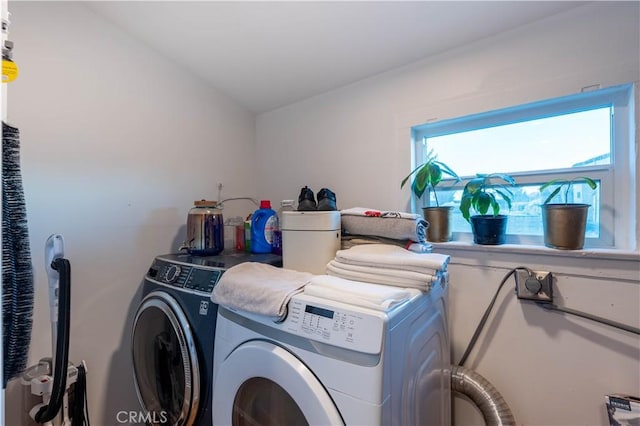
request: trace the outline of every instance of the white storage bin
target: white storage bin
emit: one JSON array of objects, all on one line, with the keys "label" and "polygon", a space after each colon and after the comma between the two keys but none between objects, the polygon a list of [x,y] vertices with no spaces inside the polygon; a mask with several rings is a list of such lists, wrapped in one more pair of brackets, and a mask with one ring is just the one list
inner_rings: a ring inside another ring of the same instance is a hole
[{"label": "white storage bin", "polygon": [[283,268],[325,275],[327,263],[334,259],[336,252],[340,249],[341,239],[341,223],[339,211],[286,211],[282,213],[281,223],[283,254]]}]

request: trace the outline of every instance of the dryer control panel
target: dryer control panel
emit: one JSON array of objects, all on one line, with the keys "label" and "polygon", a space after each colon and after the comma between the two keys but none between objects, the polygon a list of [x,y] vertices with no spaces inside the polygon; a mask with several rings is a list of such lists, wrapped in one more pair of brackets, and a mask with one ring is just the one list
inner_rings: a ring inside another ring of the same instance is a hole
[{"label": "dryer control panel", "polygon": [[213,256],[193,256],[185,253],[169,254],[157,256],[147,273],[145,279],[163,285],[183,290],[185,292],[210,295],[223,274],[227,269],[244,262],[257,262],[269,264],[275,266],[282,266],[282,257],[271,253],[257,254],[233,251],[235,252],[226,252]]},{"label": "dryer control panel", "polygon": [[223,270],[213,269],[203,269],[183,264],[174,263],[156,259],[147,274],[146,278],[162,284],[195,292],[210,294],[223,272]]},{"label": "dryer control panel", "polygon": [[368,312],[329,306],[318,303],[305,301],[300,297],[295,297],[289,303],[288,307],[289,311],[283,327],[286,331],[306,338],[364,353],[377,354],[381,351],[384,332],[386,315],[382,313],[378,315]]}]

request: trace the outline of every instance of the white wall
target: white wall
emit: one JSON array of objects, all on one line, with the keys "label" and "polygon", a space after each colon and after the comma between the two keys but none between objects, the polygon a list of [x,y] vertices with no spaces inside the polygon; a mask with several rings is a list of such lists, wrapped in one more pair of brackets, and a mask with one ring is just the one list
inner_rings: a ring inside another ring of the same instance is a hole
[{"label": "white wall", "polygon": [[[410,126],[435,118],[449,118],[579,92],[582,87],[599,84],[603,87],[639,80],[640,27],[638,2],[614,3],[595,3],[465,47],[257,117],[257,149],[260,169],[259,192],[274,200],[296,197],[301,187],[308,184],[316,193],[323,185],[336,191],[339,209],[357,206],[395,210],[410,209],[409,190],[400,191],[400,182],[411,166]],[[513,294],[513,281],[509,282],[498,300],[488,328],[466,364],[490,380],[504,395],[520,424],[552,425],[607,424],[603,403],[605,394],[616,392],[640,394],[640,341],[637,336],[579,319],[542,311],[536,306],[517,302]],[[487,248],[450,244],[435,249],[452,255],[451,278],[451,320],[454,360],[458,361],[477,323],[504,274],[513,267],[523,265],[556,273],[557,303],[640,327],[640,266],[638,254],[608,257],[601,253],[582,252],[575,255],[549,250],[518,251],[513,247]],[[482,424],[478,415],[467,402],[456,399],[456,424]],[[629,182],[627,190],[635,187],[636,198],[639,184]]]},{"label": "white wall", "polygon": [[[22,171],[25,191],[36,284],[35,315],[30,364],[51,353],[49,315],[43,254],[46,237],[57,232],[65,237],[66,256],[72,264],[71,361],[88,361],[88,391],[92,425],[115,425],[117,410],[139,410],[133,385],[129,343],[131,319],[140,296],[137,290],[155,254],[174,252],[183,239],[187,213],[196,199],[217,197],[217,182],[224,183],[223,196],[255,196],[255,117],[167,59],[172,52],[153,52],[76,2],[11,2],[11,38],[15,43],[14,59],[20,68],[19,78],[9,86],[9,122],[21,130]],[[245,215],[256,208],[252,203],[240,201],[227,204],[224,216]],[[7,404],[8,417],[20,408]]]},{"label": "white wall", "polygon": [[[225,196],[261,196],[275,200],[297,197],[301,186],[328,187],[337,192],[339,207],[366,206],[383,209],[403,209],[409,207],[409,193],[398,186],[410,166],[409,127],[434,117],[450,117],[572,93],[596,83],[606,86],[639,79],[638,3],[596,4],[343,88],[259,117],[254,131],[254,117],[165,58],[144,47],[75,2],[11,2],[11,38],[16,44],[14,59],[20,67],[20,76],[9,88],[9,122],[21,129],[22,163],[37,287],[35,320],[30,363],[51,353],[42,244],[51,233],[63,233],[73,272],[71,360],[88,360],[91,419],[94,424],[114,425],[117,410],[138,409],[132,382],[128,333],[140,282],[154,255],[174,250],[183,237],[186,214],[194,199],[216,197],[216,183],[225,183]],[[606,424],[602,403],[604,394],[614,392],[640,393],[640,343],[636,337],[578,319],[541,311],[535,306],[516,302],[509,285],[500,296],[488,328],[467,364],[487,377],[504,394],[520,424]],[[477,322],[505,271],[520,264],[557,273],[558,303],[639,326],[640,298],[637,257],[609,258],[583,253],[575,257],[559,257],[556,252],[508,253],[496,248],[437,247],[452,256],[451,314],[454,361],[459,358]],[[472,407],[457,399],[456,424],[480,424]],[[240,203],[225,210],[225,217],[254,210],[252,205]],[[19,407],[8,404],[12,416]]]}]

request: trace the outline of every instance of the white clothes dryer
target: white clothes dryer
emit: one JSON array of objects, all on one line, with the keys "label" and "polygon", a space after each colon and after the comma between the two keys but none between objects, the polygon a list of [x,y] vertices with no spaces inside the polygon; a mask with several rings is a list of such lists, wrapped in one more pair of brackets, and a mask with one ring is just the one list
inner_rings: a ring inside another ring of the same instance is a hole
[{"label": "white clothes dryer", "polygon": [[450,355],[447,316],[447,288],[438,284],[426,294],[416,291],[411,299],[384,312],[301,294],[294,296],[289,303],[286,320],[277,323],[265,316],[219,307],[215,338],[213,380],[214,386],[212,410],[213,425],[368,425],[450,425],[450,382],[449,377]]}]

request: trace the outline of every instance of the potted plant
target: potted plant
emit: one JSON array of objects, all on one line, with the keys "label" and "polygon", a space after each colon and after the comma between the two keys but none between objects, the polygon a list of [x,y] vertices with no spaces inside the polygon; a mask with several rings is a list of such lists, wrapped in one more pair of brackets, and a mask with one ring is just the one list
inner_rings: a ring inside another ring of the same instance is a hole
[{"label": "potted plant", "polygon": [[[541,186],[539,190],[542,192],[553,185],[558,185],[545,200],[542,206],[543,230],[545,246],[558,249],[573,250],[581,249],[584,244],[587,216],[589,204],[568,202],[571,188],[577,182],[581,182],[585,183],[593,190],[597,189],[597,184],[592,178],[582,176],[570,180],[564,179],[555,179],[548,182]],[[564,188],[564,203],[550,203],[550,201],[560,193]]]},{"label": "potted plant", "polygon": [[433,242],[443,242],[450,241],[451,237],[450,214],[452,206],[440,206],[435,189],[442,179],[444,175],[454,178],[457,183],[460,180],[457,174],[447,165],[437,160],[437,157],[431,149],[427,154],[424,163],[417,167],[401,181],[401,189],[415,173],[411,186],[412,192],[420,199],[428,187],[434,196],[436,206],[422,207],[424,219],[430,224],[427,230],[427,240]]},{"label": "potted plant", "polygon": [[[504,184],[492,182],[497,179],[502,181],[511,186],[516,185],[514,180],[510,175],[495,173],[490,174],[477,174],[476,178],[471,179],[464,187],[459,209],[464,217],[471,225],[474,238],[474,243],[486,245],[497,245],[505,242],[507,220],[508,216],[499,214],[501,209],[498,199],[500,198],[505,201],[509,209],[511,208],[511,198],[514,193]],[[471,215],[471,208],[478,214]]]}]

